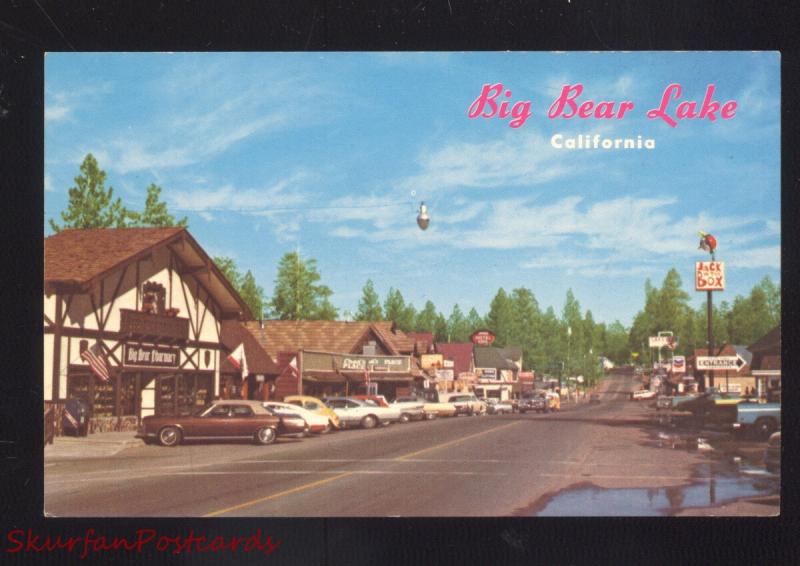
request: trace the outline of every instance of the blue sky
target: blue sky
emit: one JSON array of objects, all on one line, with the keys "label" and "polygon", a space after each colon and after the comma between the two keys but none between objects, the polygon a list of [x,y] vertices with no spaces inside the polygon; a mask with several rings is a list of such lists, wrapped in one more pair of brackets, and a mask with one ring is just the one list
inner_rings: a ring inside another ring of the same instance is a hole
[{"label": "blue sky", "polygon": [[[694,262],[708,256],[697,249],[699,229],[713,233],[719,241],[718,258],[726,262],[727,289],[715,297],[717,303],[745,293],[766,274],[780,281],[780,61],[778,53],[491,53],[48,53],[45,59],[45,218],[58,218],[84,155],[92,151],[125,205],[141,210],[149,183],[159,184],[172,213],[189,217],[189,230],[211,255],[231,256],[243,270],[250,269],[270,296],[279,258],[292,249],[317,259],[323,282],[332,288],[336,306],[355,312],[364,282],[372,278],[381,297],[393,286],[419,309],[429,299],[447,316],[455,303],[485,313],[498,288],[530,287],[543,307],[552,306],[560,313],[568,287],[597,320],[629,324],[643,303],[645,278],[659,285],[669,267],[677,266],[695,305],[705,297],[693,289]],[[683,100],[702,101],[707,84],[716,84],[716,100],[738,102],[733,120],[682,120],[676,128],[646,117],[670,82],[683,85]],[[631,100],[636,106],[621,120],[548,120],[547,111],[564,84],[584,84],[583,100]],[[512,91],[511,101],[531,100],[532,117],[519,129],[500,119],[468,119],[466,111],[485,83],[498,82]],[[549,140],[556,133],[656,139],[655,150],[557,150]],[[416,209],[421,199],[429,205],[432,226],[424,233],[415,226]]]}]

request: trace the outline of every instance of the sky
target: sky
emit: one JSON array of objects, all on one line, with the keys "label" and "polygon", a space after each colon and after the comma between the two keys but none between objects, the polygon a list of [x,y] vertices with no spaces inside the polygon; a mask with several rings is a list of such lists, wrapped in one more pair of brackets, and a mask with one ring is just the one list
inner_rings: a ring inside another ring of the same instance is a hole
[{"label": "sky", "polygon": [[[59,219],[84,156],[91,151],[126,207],[142,210],[148,184],[157,183],[171,213],[189,218],[189,230],[210,255],[232,257],[242,271],[251,270],[269,298],[281,256],[290,250],[314,259],[340,313],[355,313],[364,283],[371,278],[382,300],[392,286],[420,310],[429,299],[447,316],[455,304],[485,314],[497,289],[531,288],[544,311],[550,305],[560,314],[568,288],[597,321],[630,323],[643,305],[645,279],[659,286],[670,267],[677,268],[695,307],[704,302],[706,294],[694,291],[694,264],[709,257],[698,246],[700,229],[718,238],[717,259],[725,262],[726,290],[715,294],[715,304],[747,293],[765,274],[780,282],[780,58],[777,52],[508,53],[386,53],[47,53],[45,60],[45,235],[52,233],[46,219]],[[680,119],[674,128],[663,120],[647,118],[647,110],[658,108],[667,85],[679,83],[683,92],[666,107],[672,118],[680,101],[695,101],[698,112],[709,84],[715,86],[714,100],[738,104],[732,119]],[[548,110],[567,84],[585,88],[576,101],[631,101],[635,106],[620,119],[548,117]],[[509,102],[530,101],[531,116],[520,127],[510,128],[508,117],[470,118],[467,111],[485,84],[500,83]],[[581,135],[656,140],[652,150],[556,149],[550,138],[559,133],[565,138]],[[415,225],[420,200],[427,204],[432,222],[425,232]]]}]

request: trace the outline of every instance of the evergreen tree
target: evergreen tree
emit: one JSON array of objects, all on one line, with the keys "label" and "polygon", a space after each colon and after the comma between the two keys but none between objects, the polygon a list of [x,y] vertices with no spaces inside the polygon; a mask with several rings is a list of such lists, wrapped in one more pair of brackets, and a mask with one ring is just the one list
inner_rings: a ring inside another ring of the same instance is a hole
[{"label": "evergreen tree", "polygon": [[429,299],[422,310],[417,313],[415,321],[415,330],[419,332],[435,332],[437,317],[437,312],[435,306]]},{"label": "evergreen tree", "polygon": [[375,290],[372,280],[368,279],[362,290],[362,297],[358,304],[358,308],[355,319],[361,321],[379,321],[383,320],[383,315],[378,294]]},{"label": "evergreen tree", "polygon": [[241,287],[242,283],[242,275],[238,270],[234,260],[228,257],[214,257],[213,260],[216,265],[227,279],[231,286],[238,291]]},{"label": "evergreen tree", "polygon": [[469,338],[469,330],[467,325],[467,321],[461,309],[458,304],[455,304],[447,321],[448,334],[451,342],[466,342]]},{"label": "evergreen tree", "polygon": [[147,195],[145,203],[145,210],[141,213],[131,213],[133,224],[137,226],[168,227],[185,227],[189,221],[185,217],[178,221],[168,212],[166,203],[160,201],[161,187],[151,183],[147,190]]},{"label": "evergreen tree", "polygon": [[392,320],[399,328],[402,322],[404,322],[407,315],[406,306],[404,299],[400,291],[390,287],[384,302],[384,312],[386,320]]},{"label": "evergreen tree", "polygon": [[275,315],[281,320],[307,320],[336,318],[336,310],[329,300],[333,293],[328,287],[319,283],[321,277],[317,269],[316,260],[312,258],[303,261],[298,252],[288,252],[280,259],[273,295],[269,305]]},{"label": "evergreen tree", "polygon": [[264,296],[263,289],[257,285],[255,278],[249,269],[241,280],[241,284],[239,288],[239,294],[250,309],[253,315],[259,320],[264,318]]},{"label": "evergreen tree", "polygon": [[398,329],[404,332],[409,332],[414,330],[417,313],[416,309],[412,303],[408,303],[402,311],[400,319],[396,322]]},{"label": "evergreen tree", "polygon": [[493,299],[490,305],[490,309],[486,317],[487,327],[494,333],[496,337],[494,345],[502,347],[508,344],[508,340],[513,328],[513,306],[508,296],[502,287],[500,288]]},{"label": "evergreen tree", "polygon": [[440,312],[436,316],[434,327],[434,338],[436,342],[450,342],[448,331],[448,326],[447,321],[444,316]]},{"label": "evergreen tree", "polygon": [[49,219],[50,226],[56,233],[66,228],[89,229],[93,228],[126,227],[134,216],[123,206],[120,198],[113,199],[113,187],[105,188],[106,172],[100,169],[96,160],[90,152],[84,159],[80,167],[81,174],[74,178],[75,186],[69,189],[69,202],[67,210],[60,213],[64,224],[59,226],[53,219]]},{"label": "evergreen tree", "polygon": [[486,326],[486,322],[484,320],[473,306],[470,310],[466,318],[466,323],[468,330],[468,336],[470,336],[476,331],[482,329]]}]

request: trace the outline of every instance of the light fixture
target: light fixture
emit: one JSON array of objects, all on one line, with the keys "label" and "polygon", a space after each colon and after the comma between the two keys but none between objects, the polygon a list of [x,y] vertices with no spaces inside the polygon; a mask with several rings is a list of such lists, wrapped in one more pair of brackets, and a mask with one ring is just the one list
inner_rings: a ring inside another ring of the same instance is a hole
[{"label": "light fixture", "polygon": [[424,201],[420,203],[419,212],[417,218],[417,223],[421,230],[426,230],[428,227],[430,222],[430,218],[428,214],[427,208]]}]

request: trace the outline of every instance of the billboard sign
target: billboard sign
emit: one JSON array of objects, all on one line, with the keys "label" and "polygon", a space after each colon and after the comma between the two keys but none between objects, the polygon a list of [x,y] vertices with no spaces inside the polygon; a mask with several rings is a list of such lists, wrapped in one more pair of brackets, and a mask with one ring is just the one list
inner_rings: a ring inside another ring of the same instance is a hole
[{"label": "billboard sign", "polygon": [[724,262],[718,261],[697,261],[695,267],[695,282],[697,291],[724,291],[725,281]]}]

